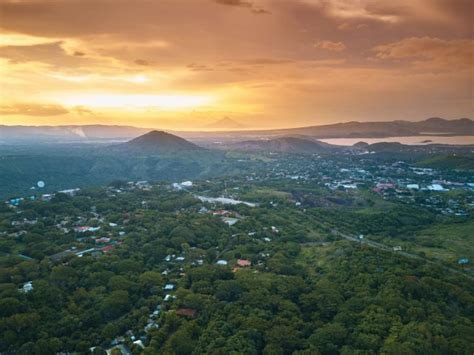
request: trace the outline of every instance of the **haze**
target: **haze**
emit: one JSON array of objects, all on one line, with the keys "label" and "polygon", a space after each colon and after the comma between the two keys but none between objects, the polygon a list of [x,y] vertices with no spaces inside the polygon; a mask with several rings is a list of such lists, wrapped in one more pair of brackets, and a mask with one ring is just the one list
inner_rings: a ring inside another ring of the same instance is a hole
[{"label": "haze", "polygon": [[472,2],[468,0],[404,0],[400,1],[342,0],[164,0],[160,1],[88,0],[1,0],[0,25],[0,124],[12,125],[113,124],[170,129],[198,129],[227,116],[251,128],[293,127],[357,120],[362,121],[419,120],[433,115],[448,118],[471,117],[473,113],[472,94],[473,75]]}]

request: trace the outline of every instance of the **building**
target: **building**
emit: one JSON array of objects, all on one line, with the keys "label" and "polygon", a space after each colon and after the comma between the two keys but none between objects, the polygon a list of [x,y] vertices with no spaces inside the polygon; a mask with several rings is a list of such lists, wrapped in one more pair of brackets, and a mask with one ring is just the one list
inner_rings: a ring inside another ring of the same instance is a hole
[{"label": "building", "polygon": [[176,310],[176,314],[180,316],[192,318],[194,318],[197,312],[196,310],[188,308],[180,308]]},{"label": "building", "polygon": [[28,293],[32,291],[33,291],[34,287],[33,289],[32,281],[28,281],[30,282],[27,282],[22,286],[23,287],[18,290],[23,293]]},{"label": "building", "polygon": [[237,265],[240,267],[250,267],[252,264],[250,260],[242,259],[238,259],[237,261]]}]

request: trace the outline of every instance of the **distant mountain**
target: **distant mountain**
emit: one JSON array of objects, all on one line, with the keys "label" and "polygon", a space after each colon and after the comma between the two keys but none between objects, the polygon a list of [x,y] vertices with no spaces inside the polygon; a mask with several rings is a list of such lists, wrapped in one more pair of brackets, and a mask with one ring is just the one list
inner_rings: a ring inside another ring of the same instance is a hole
[{"label": "distant mountain", "polygon": [[224,118],[212,123],[205,126],[204,129],[219,130],[231,130],[244,129],[247,127],[246,126],[228,117],[224,117]]},{"label": "distant mountain", "polygon": [[430,118],[426,120],[417,122],[403,121],[377,122],[351,122],[326,125],[278,130],[266,131],[268,133],[289,135],[287,134],[302,134],[318,138],[349,138],[353,137],[370,138],[405,136],[414,136],[426,134],[467,135],[474,135],[474,121],[470,119],[465,118],[454,120],[447,120],[440,118]]},{"label": "distant mountain", "polygon": [[[302,135],[314,138],[377,138],[403,136],[417,136],[439,134],[456,136],[465,135],[474,135],[474,121],[468,118],[463,118],[455,120],[448,120],[440,118],[430,118],[426,120],[417,122],[405,121],[375,122],[350,122],[327,125],[271,130],[244,130],[245,126],[227,117],[207,126],[200,132],[172,132],[188,140],[203,142],[208,141],[221,141],[226,142],[240,140],[248,140],[261,139],[262,137],[273,138],[284,136],[291,136]],[[0,143],[25,142],[88,142],[111,141],[125,141],[143,135],[151,129],[128,126],[87,125],[51,126],[0,126]]]},{"label": "distant mountain", "polygon": [[82,142],[108,140],[125,140],[136,137],[149,131],[151,129],[128,126],[90,125],[51,126],[8,126],[0,125],[0,142],[13,142],[17,141],[40,142],[70,142],[75,141]]},{"label": "distant mountain", "polygon": [[329,144],[317,141],[295,137],[282,137],[268,140],[255,140],[238,142],[231,145],[230,148],[241,150],[252,151],[281,152],[305,154],[316,154],[330,151],[338,148]]},{"label": "distant mountain", "polygon": [[181,152],[201,150],[202,148],[182,138],[162,131],[152,131],[133,139],[128,142],[115,146],[115,148],[131,152],[151,154],[164,154]]},{"label": "distant mountain", "polygon": [[453,120],[448,120],[440,118],[430,118],[419,122],[405,121],[369,122],[349,122],[326,125],[312,126],[294,128],[267,130],[252,130],[208,132],[177,132],[182,137],[195,141],[203,141],[207,140],[220,141],[231,141],[238,137],[240,141],[245,138],[249,140],[273,137],[303,135],[318,139],[331,138],[378,138],[408,136],[439,135],[449,135],[453,136],[470,135],[474,135],[474,121],[468,118],[464,118]]}]

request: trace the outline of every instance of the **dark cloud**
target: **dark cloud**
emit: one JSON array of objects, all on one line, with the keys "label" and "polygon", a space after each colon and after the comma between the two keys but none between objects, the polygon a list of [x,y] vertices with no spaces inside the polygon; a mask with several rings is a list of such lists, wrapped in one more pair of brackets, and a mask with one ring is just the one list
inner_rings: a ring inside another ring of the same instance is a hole
[{"label": "dark cloud", "polygon": [[267,10],[263,8],[256,6],[253,2],[245,0],[213,0],[218,4],[232,6],[242,7],[249,8],[253,14],[270,14],[270,11]]},{"label": "dark cloud", "polygon": [[149,61],[142,59],[136,59],[134,62],[135,64],[143,66],[147,66],[150,65]]},{"label": "dark cloud", "polygon": [[202,64],[194,63],[190,63],[192,64],[187,65],[187,68],[193,71],[211,71],[214,70],[210,67],[206,65]]},{"label": "dark cloud", "polygon": [[250,1],[240,0],[214,0],[215,2],[219,4],[232,6],[249,7],[253,7],[253,5]]},{"label": "dark cloud", "polygon": [[255,65],[277,65],[294,63],[294,61],[292,60],[287,59],[271,58],[254,58],[256,59],[252,59],[241,61],[242,64]]},{"label": "dark cloud", "polygon": [[325,41],[320,41],[314,44],[314,47],[330,51],[336,52],[340,52],[345,50],[346,48],[345,44],[341,42],[336,42],[324,40]]},{"label": "dark cloud", "polygon": [[410,37],[396,42],[377,46],[373,49],[376,53],[376,58],[383,60],[387,59],[392,60],[406,60],[415,65],[422,68],[429,69],[435,68],[449,70],[459,70],[472,68],[474,53],[474,40],[454,40],[448,41],[437,38],[423,37]]},{"label": "dark cloud", "polygon": [[5,115],[16,115],[39,116],[52,116],[61,115],[69,113],[69,111],[63,107],[58,105],[54,105],[29,103],[16,103],[18,104],[4,105],[0,106],[0,114]]},{"label": "dark cloud", "polygon": [[93,61],[88,59],[81,54],[77,56],[77,52],[73,53],[72,55],[67,53],[62,46],[63,42],[60,41],[56,42],[34,45],[0,46],[0,57],[6,58],[12,63],[40,62],[45,63],[58,68],[79,66]]}]

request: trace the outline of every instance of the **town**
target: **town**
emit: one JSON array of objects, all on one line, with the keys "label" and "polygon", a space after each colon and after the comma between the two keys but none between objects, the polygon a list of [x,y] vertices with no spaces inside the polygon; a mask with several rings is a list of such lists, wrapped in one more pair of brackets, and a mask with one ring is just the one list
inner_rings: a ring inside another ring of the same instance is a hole
[{"label": "town", "polygon": [[[206,270],[221,278],[235,278],[234,274],[281,272],[293,275],[300,266],[283,262],[281,248],[297,248],[289,241],[297,241],[299,249],[332,251],[337,253],[346,233],[348,240],[360,240],[366,247],[392,251],[392,258],[398,259],[397,253],[407,253],[405,258],[419,258],[446,272],[472,278],[470,262],[474,256],[472,248],[464,248],[473,226],[474,188],[471,175],[454,174],[450,171],[413,165],[400,160],[376,164],[366,156],[354,155],[337,156],[330,159],[315,155],[310,158],[272,154],[272,164],[253,173],[224,178],[169,183],[144,181],[130,182],[116,181],[106,187],[70,189],[7,199],[1,212],[1,253],[12,260],[13,276],[3,279],[17,285],[18,292],[26,297],[45,290],[46,285],[41,279],[40,265],[51,270],[51,282],[57,287],[63,287],[77,279],[75,267],[91,264],[103,265],[101,260],[107,260],[108,266],[91,274],[95,276],[77,289],[74,297],[84,297],[90,287],[107,287],[110,293],[104,294],[103,318],[115,321],[103,329],[101,335],[92,336],[95,342],[84,342],[83,350],[113,352],[118,350],[122,354],[139,353],[150,346],[156,348],[155,339],[171,316],[191,320],[199,318],[203,301],[194,300],[193,292],[205,292],[206,285],[199,275]],[[437,225],[446,230],[451,227],[457,234],[446,240],[435,231]],[[138,301],[136,291],[142,295],[140,308],[130,310],[129,302]],[[222,289],[224,299],[232,300],[234,290]],[[130,279],[127,274],[141,271],[140,276]],[[145,265],[154,265],[147,272]]]}]

